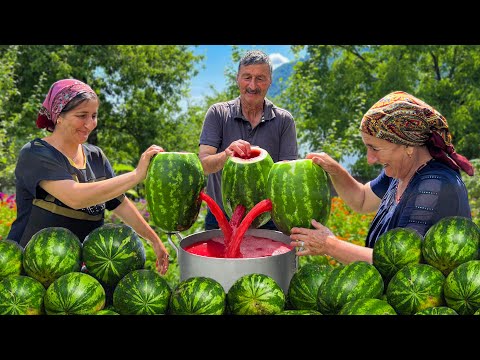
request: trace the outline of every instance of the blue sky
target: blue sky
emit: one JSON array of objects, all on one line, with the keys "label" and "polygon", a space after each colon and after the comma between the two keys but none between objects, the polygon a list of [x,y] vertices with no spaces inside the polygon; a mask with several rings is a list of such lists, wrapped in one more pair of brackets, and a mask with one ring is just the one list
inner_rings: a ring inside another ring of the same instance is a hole
[{"label": "blue sky", "polygon": [[[207,94],[212,94],[208,86],[213,84],[217,91],[222,91],[225,86],[225,77],[224,72],[227,67],[238,65],[232,63],[231,56],[232,45],[199,45],[193,49],[194,53],[198,55],[204,55],[205,57],[199,68],[199,74],[192,80],[191,87],[191,95],[194,100],[200,99]],[[258,49],[263,51],[271,57],[274,68],[286,62],[293,60],[294,56],[290,49],[290,45],[239,45],[239,48],[245,50],[254,49]],[[203,64],[204,68],[200,68]]]}]

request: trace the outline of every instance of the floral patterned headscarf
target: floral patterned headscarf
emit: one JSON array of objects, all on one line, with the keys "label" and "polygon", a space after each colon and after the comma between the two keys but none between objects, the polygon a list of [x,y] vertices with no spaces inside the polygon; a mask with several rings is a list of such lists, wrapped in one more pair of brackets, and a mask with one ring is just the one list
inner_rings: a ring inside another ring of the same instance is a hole
[{"label": "floral patterned headscarf", "polygon": [[54,130],[58,118],[64,107],[74,98],[79,94],[88,92],[94,94],[96,97],[96,93],[87,84],[75,79],[64,79],[56,82],[52,85],[43,103],[36,122],[38,128],[45,128],[51,132]]},{"label": "floral patterned headscarf", "polygon": [[456,170],[461,169],[472,177],[474,172],[472,165],[465,157],[455,152],[447,122],[444,116],[432,107],[419,99],[403,91],[395,91],[385,96],[372,106],[363,117],[360,126],[360,130],[372,136],[397,144],[412,146],[419,146],[426,145],[432,157],[446,164]]}]

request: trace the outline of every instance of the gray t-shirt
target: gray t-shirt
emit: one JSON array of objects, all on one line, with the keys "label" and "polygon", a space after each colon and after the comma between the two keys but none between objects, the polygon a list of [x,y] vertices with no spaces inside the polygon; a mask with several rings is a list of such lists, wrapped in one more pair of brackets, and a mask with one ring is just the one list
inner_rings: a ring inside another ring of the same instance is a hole
[{"label": "gray t-shirt", "polygon": [[[283,160],[296,160],[298,156],[298,149],[296,135],[296,126],[292,115],[287,111],[274,105],[270,100],[265,99],[264,114],[260,123],[253,130],[248,120],[241,114],[240,97],[230,101],[218,103],[211,106],[206,114],[200,138],[200,145],[208,145],[217,148],[217,154],[223,151],[234,141],[240,139],[247,141],[252,145],[258,146],[266,150],[275,162]],[[221,178],[222,170],[208,175],[207,194],[215,200],[223,210],[223,204],[221,194]]]}]

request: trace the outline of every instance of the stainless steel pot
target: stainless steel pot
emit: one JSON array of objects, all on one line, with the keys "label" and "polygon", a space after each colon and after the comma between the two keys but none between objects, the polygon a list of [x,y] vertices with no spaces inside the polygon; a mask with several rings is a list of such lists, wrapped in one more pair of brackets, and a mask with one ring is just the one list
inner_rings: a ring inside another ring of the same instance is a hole
[{"label": "stainless steel pot", "polygon": [[[169,243],[175,248],[180,272],[180,280],[182,281],[192,277],[201,276],[213,278],[221,284],[227,293],[234,282],[244,275],[254,273],[260,273],[272,277],[287,294],[290,281],[297,268],[298,262],[294,249],[282,254],[258,258],[218,258],[201,256],[190,253],[184,250],[188,246],[198,242],[207,240],[224,235],[221,230],[216,229],[202,232],[190,235],[182,239],[177,232],[176,236],[180,239],[179,247],[168,237]],[[249,235],[266,238],[282,242],[289,245],[291,240],[288,236],[278,231],[263,229],[249,229],[245,235]]]}]

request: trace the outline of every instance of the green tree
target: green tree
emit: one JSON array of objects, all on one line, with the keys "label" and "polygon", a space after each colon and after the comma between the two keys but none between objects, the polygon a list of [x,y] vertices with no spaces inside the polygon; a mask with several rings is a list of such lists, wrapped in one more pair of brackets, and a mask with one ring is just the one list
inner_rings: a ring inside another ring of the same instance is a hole
[{"label": "green tree", "polygon": [[[99,95],[101,101],[98,126],[89,138],[89,142],[101,147],[113,163],[121,163],[132,166],[136,164],[141,153],[150,145],[154,143],[162,146],[168,151],[191,148],[190,138],[198,133],[199,124],[189,124],[179,102],[188,95],[190,80],[198,72],[194,65],[202,60],[203,56],[195,56],[188,46],[160,45],[22,45],[22,46],[0,46],[0,81],[11,90],[3,97],[8,96],[8,101],[0,100],[0,114],[8,114],[8,120],[15,119],[14,125],[1,127],[6,139],[10,139],[8,154],[2,153],[9,170],[14,165],[18,151],[22,145],[35,136],[43,137],[46,131],[35,128],[35,120],[42,101],[52,83],[63,78],[76,78],[89,84]],[[13,176],[10,172],[1,175],[1,187],[13,185]],[[181,136],[174,136],[177,131],[182,131]]]},{"label": "green tree", "polygon": [[456,150],[469,158],[479,157],[480,122],[475,121],[480,115],[480,46],[446,45],[393,45],[371,46],[352,45],[346,46],[328,45],[292,46],[294,53],[306,52],[306,56],[295,65],[290,85],[281,98],[282,104],[295,115],[301,141],[308,151],[326,151],[340,161],[349,156],[359,158],[358,162],[352,167],[355,175],[368,179],[377,174],[379,169],[367,166],[364,157],[365,151],[358,128],[363,114],[380,98],[392,91],[401,90],[411,93],[434,107],[446,117],[452,133]]}]

